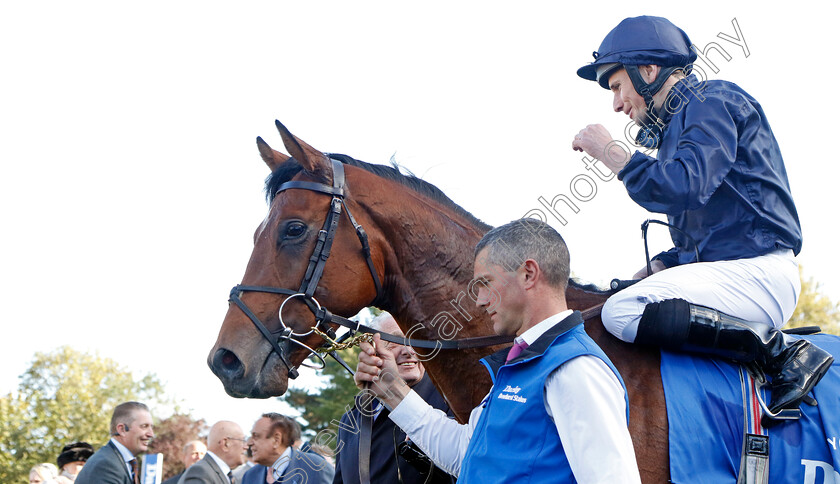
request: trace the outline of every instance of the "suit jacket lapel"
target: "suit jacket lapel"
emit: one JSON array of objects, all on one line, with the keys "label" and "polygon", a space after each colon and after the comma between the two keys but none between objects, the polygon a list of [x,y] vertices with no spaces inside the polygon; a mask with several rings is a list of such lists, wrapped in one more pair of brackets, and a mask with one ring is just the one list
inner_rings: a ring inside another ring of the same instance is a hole
[{"label": "suit jacket lapel", "polygon": [[133,480],[127,464],[119,450],[113,443],[110,439],[107,445],[114,452],[120,465],[125,473],[128,481],[133,484]]},{"label": "suit jacket lapel", "polygon": [[291,453],[289,457],[289,462],[281,477],[281,480],[285,484],[297,484],[298,480],[297,478],[293,480],[287,482],[284,480],[282,478],[287,476],[291,476],[293,472],[298,466],[298,461],[300,458],[299,452],[296,448],[291,448]]},{"label": "suit jacket lapel", "polygon": [[291,452],[289,456],[289,462],[286,468],[283,473],[283,477],[289,474],[290,470],[295,466],[297,458],[298,458],[297,451],[295,448],[291,448]]},{"label": "suit jacket lapel", "polygon": [[219,477],[223,482],[228,482],[228,479],[214,459],[208,454],[205,454],[204,460],[207,460],[210,467]]}]

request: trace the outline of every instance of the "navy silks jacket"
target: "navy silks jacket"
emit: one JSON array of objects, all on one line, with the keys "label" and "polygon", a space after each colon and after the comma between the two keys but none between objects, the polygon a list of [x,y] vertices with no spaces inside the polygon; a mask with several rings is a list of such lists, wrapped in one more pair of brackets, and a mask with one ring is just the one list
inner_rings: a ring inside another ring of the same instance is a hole
[{"label": "navy silks jacket", "polygon": [[[666,214],[670,223],[689,234],[697,243],[700,258],[703,262],[749,258],[786,248],[798,254],[801,249],[802,237],[798,216],[792,197],[780,149],[761,107],[751,96],[733,83],[716,80],[701,82],[692,74],[673,87],[661,117],[666,124],[656,159],[637,151],[618,175],[633,200],[649,211]],[[678,231],[670,230],[675,247],[654,257],[669,267],[696,261],[693,244]]]}]

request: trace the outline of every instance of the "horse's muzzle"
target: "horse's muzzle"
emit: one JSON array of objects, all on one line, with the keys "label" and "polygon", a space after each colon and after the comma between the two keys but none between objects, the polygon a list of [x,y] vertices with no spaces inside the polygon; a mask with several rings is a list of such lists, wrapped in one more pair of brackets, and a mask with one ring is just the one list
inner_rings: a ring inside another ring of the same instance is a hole
[{"label": "horse's muzzle", "polygon": [[211,371],[224,381],[229,381],[241,379],[244,375],[245,371],[245,367],[237,356],[233,352],[223,348],[219,348],[215,353],[210,363]]}]

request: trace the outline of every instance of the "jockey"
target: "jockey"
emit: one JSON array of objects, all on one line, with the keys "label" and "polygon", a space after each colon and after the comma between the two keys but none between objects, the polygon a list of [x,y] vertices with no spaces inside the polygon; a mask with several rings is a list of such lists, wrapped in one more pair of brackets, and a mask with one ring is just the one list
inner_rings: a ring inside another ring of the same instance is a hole
[{"label": "jockey", "polygon": [[617,144],[602,125],[589,125],[576,135],[572,147],[601,161],[622,180],[631,198],[648,211],[667,214],[675,247],[654,257],[650,266],[639,271],[635,277],[645,279],[613,295],[603,307],[602,318],[608,331],[625,341],[725,357],[744,363],[756,363],[771,379],[771,413],[796,408],[826,372],[834,358],[817,346],[779,331],[794,311],[801,287],[796,256],[802,245],[801,229],[780,150],[760,105],[737,85],[721,80],[700,80],[690,72],[697,57],[686,34],[665,18],[644,16],[625,19],[604,38],[593,61],[577,70],[579,76],[614,92],[613,110],[627,114],[640,129],[635,141],[648,150],[629,154]]}]

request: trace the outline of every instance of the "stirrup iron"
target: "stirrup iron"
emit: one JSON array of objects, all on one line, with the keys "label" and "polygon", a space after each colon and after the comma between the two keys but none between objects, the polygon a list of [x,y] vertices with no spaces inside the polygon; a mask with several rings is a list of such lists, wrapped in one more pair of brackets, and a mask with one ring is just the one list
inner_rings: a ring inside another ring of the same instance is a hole
[{"label": "stirrup iron", "polygon": [[[799,420],[802,415],[800,408],[783,408],[775,412],[771,412],[764,400],[761,390],[764,384],[760,384],[758,379],[754,379],[754,386],[753,390],[755,394],[762,411],[762,425],[766,428],[775,425],[784,421]],[[816,403],[809,395],[807,398]]]}]

